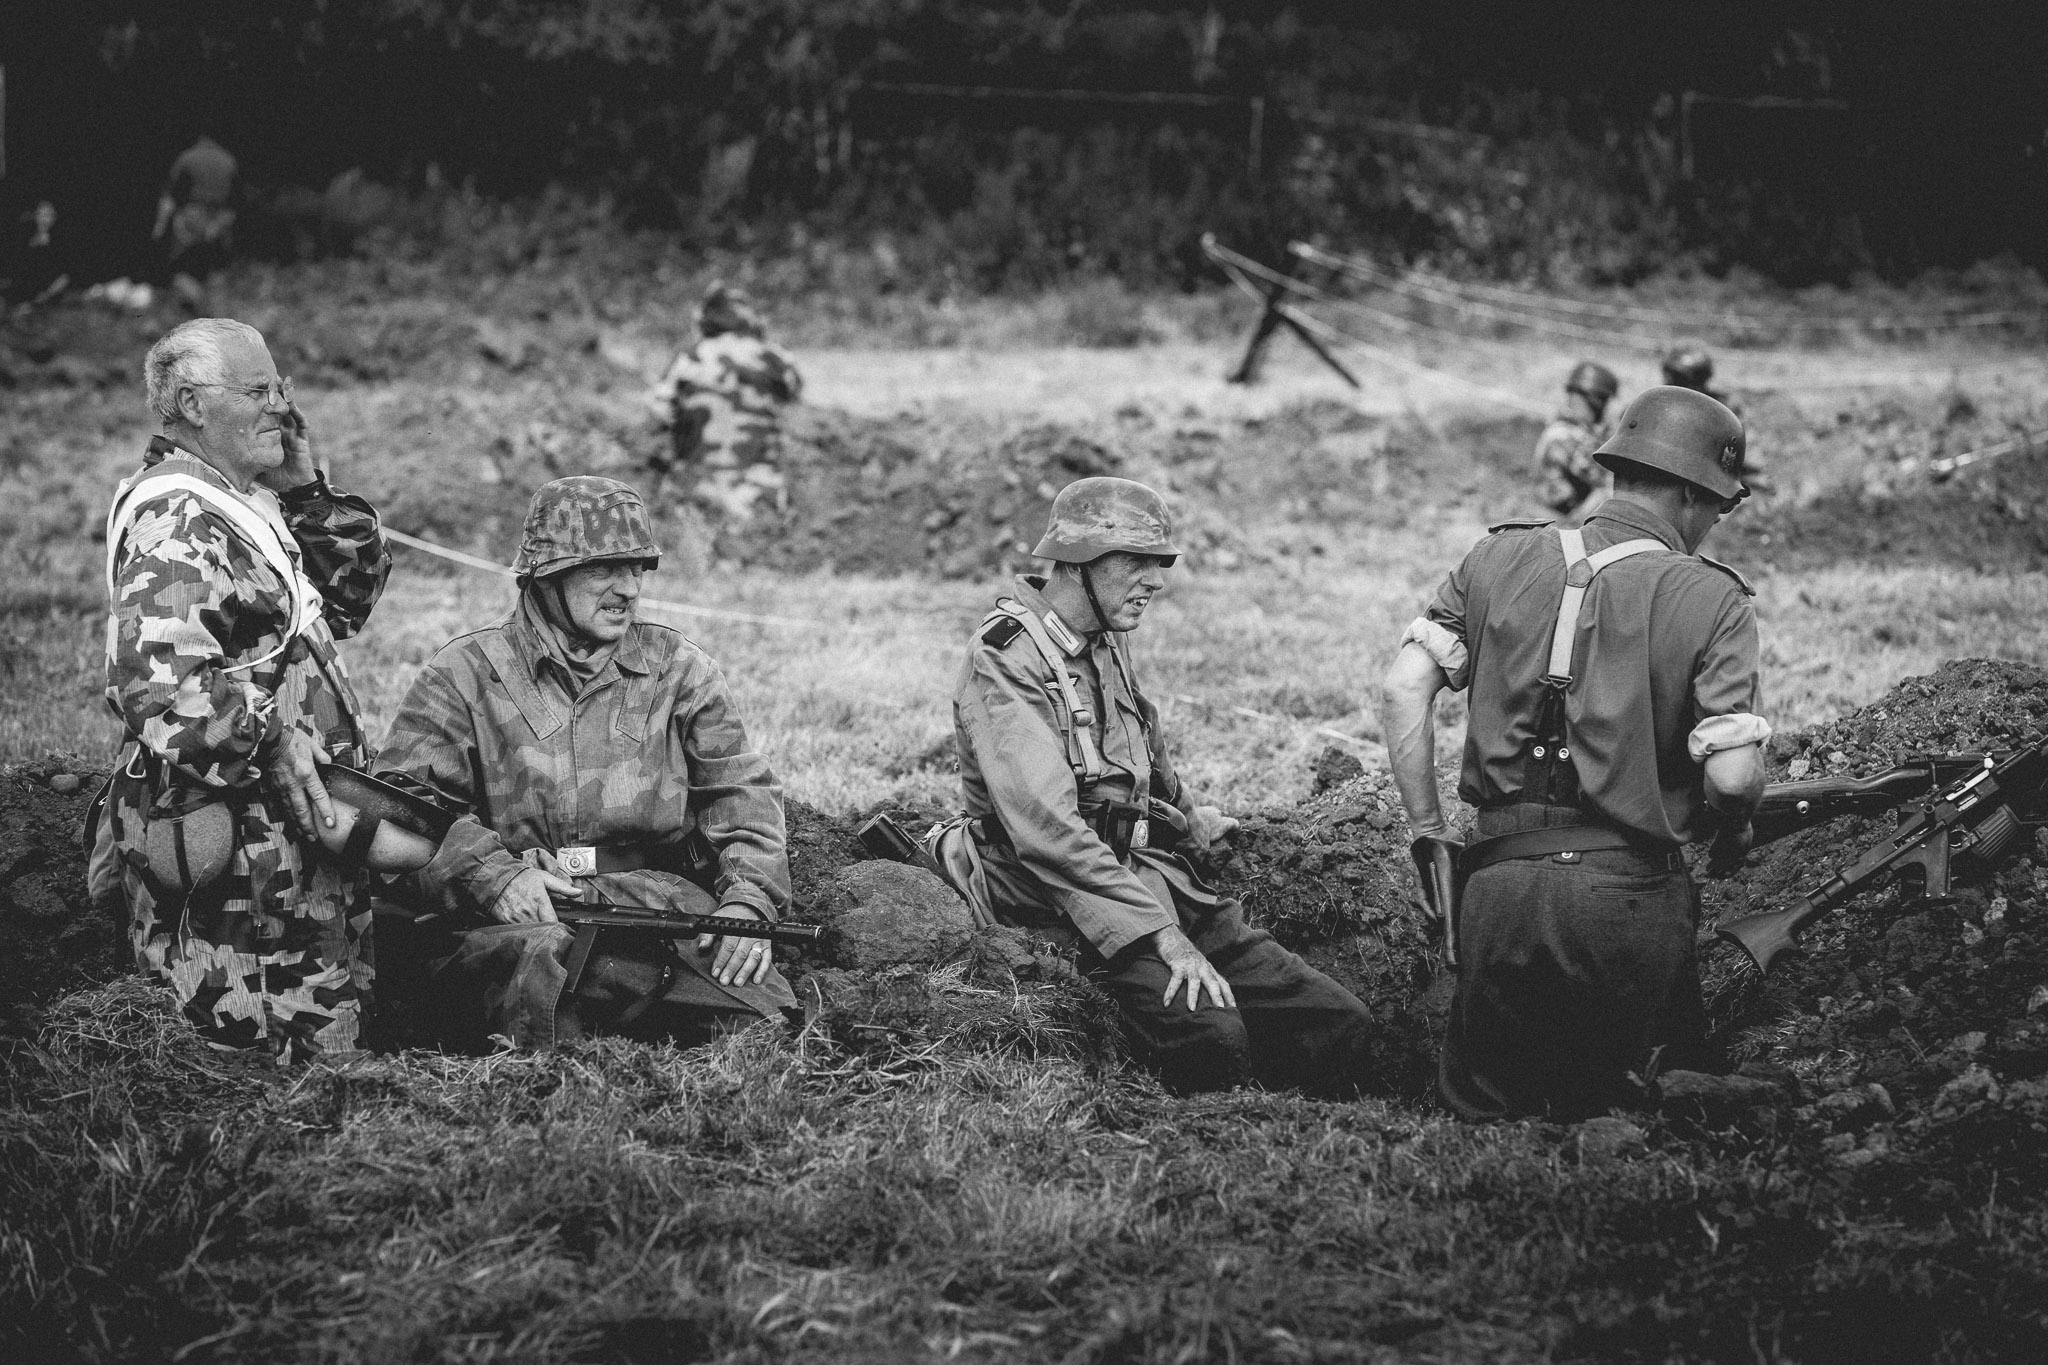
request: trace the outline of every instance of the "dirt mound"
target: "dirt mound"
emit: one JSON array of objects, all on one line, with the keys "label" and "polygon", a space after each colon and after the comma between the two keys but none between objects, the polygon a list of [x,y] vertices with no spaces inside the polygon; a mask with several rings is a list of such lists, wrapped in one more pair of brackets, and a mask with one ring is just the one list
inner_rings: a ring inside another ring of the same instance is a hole
[{"label": "dirt mound", "polygon": [[1108,447],[1072,429],[1046,423],[1017,431],[933,423],[915,418],[876,420],[831,410],[798,408],[786,420],[785,469],[789,482],[786,510],[765,509],[743,524],[725,526],[716,534],[716,552],[720,558],[800,572],[822,569],[885,575],[926,571],[948,577],[981,576],[1021,566],[1045,525],[1051,499],[1061,486],[1077,478],[1118,472],[1123,462]]},{"label": "dirt mound", "polygon": [[[1761,980],[1732,946],[1703,947],[1710,1007],[1732,1059],[1795,1084],[1806,1102],[1793,1112],[1794,1134],[1851,1170],[1867,1167],[1922,1184],[1930,1197],[1998,1177],[2038,1183],[2048,1172],[2040,1135],[2048,1130],[2048,837],[2038,837],[1992,868],[1958,867],[1952,904],[1901,903],[1896,890],[1867,895],[1810,929],[1799,952]],[[1961,660],[1925,677],[1905,680],[1878,701],[1845,718],[1771,741],[1770,779],[1829,773],[1864,776],[1916,752],[2009,748],[2048,729],[2048,675],[2025,665]],[[1869,845],[1892,821],[1849,817],[1784,838],[1753,854],[1739,875],[1703,888],[1707,924],[1784,905]]]},{"label": "dirt mound", "polygon": [[88,906],[79,836],[86,809],[105,775],[75,755],[53,754],[36,763],[0,768],[0,1030],[17,1021],[17,1014],[60,993],[109,978],[118,971],[115,925]]},{"label": "dirt mound", "polygon": [[1386,1089],[1412,1093],[1424,1089],[1433,1075],[1437,1043],[1452,987],[1414,892],[1405,819],[1390,774],[1368,771],[1330,788],[1289,813],[1247,816],[1228,844],[1207,861],[1217,887],[1241,899],[1249,920],[1346,987],[1368,1005],[1375,1022],[1375,1071]]}]

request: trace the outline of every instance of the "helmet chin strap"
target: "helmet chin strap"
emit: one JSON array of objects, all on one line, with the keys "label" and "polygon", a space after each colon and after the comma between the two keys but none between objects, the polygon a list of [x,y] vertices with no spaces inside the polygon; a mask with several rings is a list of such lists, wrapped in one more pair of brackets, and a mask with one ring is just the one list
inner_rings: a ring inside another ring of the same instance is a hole
[{"label": "helmet chin strap", "polygon": [[1094,586],[1092,572],[1094,561],[1089,561],[1080,565],[1080,576],[1083,588],[1091,609],[1095,617],[1098,632],[1108,632],[1111,628],[1107,615],[1101,606]]}]

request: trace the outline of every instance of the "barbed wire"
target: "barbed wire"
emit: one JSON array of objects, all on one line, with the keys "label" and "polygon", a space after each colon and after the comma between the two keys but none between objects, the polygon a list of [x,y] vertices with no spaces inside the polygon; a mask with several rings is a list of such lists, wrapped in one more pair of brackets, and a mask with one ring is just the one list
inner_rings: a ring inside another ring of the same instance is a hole
[{"label": "barbed wire", "polygon": [[[786,617],[713,608],[655,598],[641,597],[638,605],[648,608],[742,623],[791,627],[814,627],[825,623],[813,619]],[[405,546],[472,568],[505,577],[515,577],[514,569],[491,560],[459,551],[386,526],[382,535]]]}]

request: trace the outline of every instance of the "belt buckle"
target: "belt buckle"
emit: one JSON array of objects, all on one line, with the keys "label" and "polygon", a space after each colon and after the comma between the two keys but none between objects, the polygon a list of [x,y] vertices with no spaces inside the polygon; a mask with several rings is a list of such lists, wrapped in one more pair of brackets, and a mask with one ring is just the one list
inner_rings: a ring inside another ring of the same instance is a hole
[{"label": "belt buckle", "polygon": [[596,875],[597,849],[593,846],[564,846],[555,850],[557,869],[561,874],[572,877]]},{"label": "belt buckle", "polygon": [[1140,817],[1134,822],[1129,846],[1134,849],[1143,849],[1149,847],[1149,818]]}]

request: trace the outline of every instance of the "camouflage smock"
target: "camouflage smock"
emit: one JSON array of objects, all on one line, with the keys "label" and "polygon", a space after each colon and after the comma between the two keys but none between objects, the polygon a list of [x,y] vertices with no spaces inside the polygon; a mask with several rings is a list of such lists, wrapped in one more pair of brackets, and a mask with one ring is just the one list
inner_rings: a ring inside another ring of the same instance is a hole
[{"label": "camouflage smock", "polygon": [[1554,417],[1539,436],[1534,457],[1543,505],[1561,515],[1591,512],[1610,481],[1608,473],[1593,458],[1593,453],[1609,434],[1606,424],[1587,425],[1577,414],[1568,412]]},{"label": "camouflage smock", "polygon": [[[487,925],[497,896],[528,866],[547,863],[540,853],[570,846],[622,847],[683,846],[699,834],[716,862],[700,878],[720,905],[747,906],[764,919],[780,919],[790,901],[782,791],[766,758],[751,747],[720,669],[702,650],[672,629],[637,621],[604,662],[580,687],[555,635],[526,594],[505,622],[451,640],[419,673],[391,725],[378,773],[429,790],[449,809],[463,811],[434,860],[417,875],[427,900],[464,923]],[[640,869],[585,878],[602,899],[657,908],[685,901],[673,872]],[[773,972],[761,985],[720,989],[765,1016],[795,1003],[787,985]],[[540,926],[550,939],[568,937],[557,926]]]},{"label": "camouflage smock", "polygon": [[800,400],[802,377],[786,351],[759,337],[730,331],[704,339],[678,357],[650,394],[650,403],[662,420],[673,424],[672,460],[701,496],[742,519],[763,494],[782,496],[780,406]]},{"label": "camouflage smock", "polygon": [[[251,669],[235,668],[278,651],[291,625],[290,586],[228,521],[188,491],[144,492],[114,567],[105,694],[127,730],[106,807],[139,969],[169,985],[202,1035],[216,1044],[268,1048],[284,1061],[357,1050],[373,981],[367,881],[295,835],[285,805],[265,792],[262,770],[287,726],[310,735],[344,766],[365,767],[371,756],[357,702],[334,643],[359,631],[381,592],[391,564],[376,512],[365,500],[336,490],[322,478],[278,497],[275,503],[302,570],[321,598],[322,610],[303,619],[299,641]],[[225,874],[195,889],[171,885],[150,868],[145,849],[150,826],[223,801],[233,813],[234,843]],[[179,473],[240,497],[214,468],[158,436],[128,486],[159,473]],[[262,509],[269,495],[256,489],[241,501]]]},{"label": "camouflage smock", "polygon": [[[1218,899],[1180,857],[1157,849],[1135,849],[1122,861],[1085,818],[1069,740],[1072,728],[1050,666],[1026,633],[992,644],[984,629],[972,641],[954,694],[956,743],[965,813],[978,819],[994,816],[1003,838],[979,839],[992,901],[1005,919],[1045,927],[1072,926],[1106,959],[1140,939],[1177,923],[1180,908],[1214,908]],[[1086,800],[1132,802],[1155,796],[1191,815],[1194,801],[1174,771],[1157,709],[1137,688],[1124,638],[1110,631],[1087,636],[1063,630],[1078,643],[1062,660],[1080,705],[1094,709],[1104,773],[1086,792]],[[1019,577],[1011,597],[1044,620],[1058,616],[1042,594],[1043,578]]]}]

